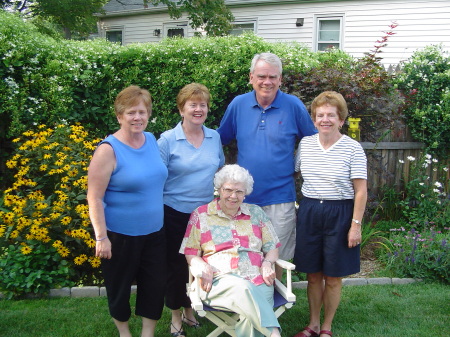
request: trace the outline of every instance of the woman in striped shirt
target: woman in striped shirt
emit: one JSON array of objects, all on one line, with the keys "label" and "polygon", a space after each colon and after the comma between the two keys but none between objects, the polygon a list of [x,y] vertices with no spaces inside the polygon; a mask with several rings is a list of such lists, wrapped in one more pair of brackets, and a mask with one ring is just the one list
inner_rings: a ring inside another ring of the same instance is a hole
[{"label": "woman in striped shirt", "polygon": [[[315,98],[311,106],[312,118],[319,134],[303,138],[298,147],[296,158],[296,172],[300,172],[303,179],[302,192],[303,196],[298,213],[296,247],[294,262],[298,271],[307,273],[308,286],[307,290],[310,313],[310,323],[294,337],[320,336],[325,337],[332,336],[331,325],[341,297],[342,277],[359,272],[360,264],[361,223],[367,200],[367,160],[361,145],[356,141],[345,135],[341,134],[340,130],[348,114],[347,104],[341,94],[331,91],[325,91]],[[322,306],[324,307],[324,321],[320,324],[320,314]]]}]

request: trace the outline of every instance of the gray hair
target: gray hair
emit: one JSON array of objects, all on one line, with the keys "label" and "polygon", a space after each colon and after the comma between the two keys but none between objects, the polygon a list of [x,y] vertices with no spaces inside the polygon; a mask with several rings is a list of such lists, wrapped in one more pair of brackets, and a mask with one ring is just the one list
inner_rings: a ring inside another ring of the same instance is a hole
[{"label": "gray hair", "polygon": [[250,73],[253,73],[257,62],[259,61],[263,61],[276,67],[279,69],[279,73],[281,76],[282,72],[282,63],[279,57],[276,55],[272,53],[261,53],[259,54],[255,54],[255,55],[252,60],[250,69]]},{"label": "gray hair", "polygon": [[231,165],[226,165],[215,174],[214,181],[214,185],[215,189],[219,189],[226,183],[243,183],[245,187],[245,195],[249,194],[253,191],[253,187],[254,181],[248,170],[236,164],[229,164]]}]

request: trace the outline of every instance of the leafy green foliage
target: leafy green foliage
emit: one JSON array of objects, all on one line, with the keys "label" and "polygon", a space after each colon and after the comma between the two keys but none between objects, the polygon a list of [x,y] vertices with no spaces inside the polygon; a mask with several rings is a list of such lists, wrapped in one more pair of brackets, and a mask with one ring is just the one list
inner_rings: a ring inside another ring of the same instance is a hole
[{"label": "leafy green foliage", "polygon": [[310,60],[314,61],[315,55],[299,44],[271,44],[251,34],[237,37],[176,39],[167,39],[159,44],[141,44],[124,47],[101,40],[81,42],[73,41],[58,41],[40,34],[34,26],[25,23],[19,18],[6,13],[0,13],[0,53],[4,55],[0,63],[0,73],[4,80],[0,85],[0,99],[4,102],[0,108],[0,115],[3,119],[4,135],[16,137],[34,124],[56,125],[63,121],[70,123],[79,122],[95,136],[103,137],[117,129],[117,123],[112,108],[115,97],[126,85],[135,84],[150,90],[154,100],[153,117],[149,127],[156,135],[175,126],[179,119],[175,101],[178,91],[185,85],[194,81],[203,83],[210,89],[213,101],[207,122],[208,126],[217,126],[229,101],[236,95],[249,91],[248,76],[250,61],[254,54],[263,51],[272,51],[289,60],[292,67],[305,68]]},{"label": "leafy green foliage", "polygon": [[414,229],[407,231],[403,228],[393,230],[390,239],[395,249],[392,253],[388,253],[385,257],[386,265],[387,269],[391,271],[399,277],[409,277],[450,284],[450,247],[449,240],[450,236],[449,229],[445,228],[441,231],[432,226],[418,230]]},{"label": "leafy green foliage", "polygon": [[410,169],[409,176],[405,178],[404,198],[399,203],[404,218],[413,226],[418,230],[431,224],[437,226],[437,228],[442,229],[450,223],[450,202],[445,191],[448,191],[448,181],[440,181],[435,178],[435,174],[439,171],[444,171],[442,177],[445,177],[445,173],[448,172],[448,167],[441,165],[437,159],[428,154],[426,154],[420,158],[409,157],[406,159],[410,161]]},{"label": "leafy green foliage", "polygon": [[6,1],[0,6],[11,11],[20,12],[23,16],[37,20],[41,24],[45,21],[49,22],[40,27],[43,28],[51,23],[58,24],[64,31],[66,39],[72,38],[72,32],[75,32],[82,37],[86,38],[90,33],[96,30],[97,17],[92,14],[102,13],[102,8],[109,0],[22,0],[20,1]]},{"label": "leafy green foliage", "polygon": [[450,57],[447,52],[444,52],[442,46],[433,45],[427,47],[422,50],[415,52],[411,58],[402,65],[402,71],[397,75],[396,82],[399,89],[404,93],[407,103],[404,108],[404,113],[412,134],[417,140],[422,142],[427,146],[429,153],[438,155],[442,160],[448,155],[450,146]]},{"label": "leafy green foliage", "polygon": [[165,0],[144,0],[144,3],[150,3],[156,6],[161,3],[167,6],[171,18],[176,19],[180,18],[185,11],[193,29],[203,28],[208,36],[223,36],[228,35],[232,27],[231,23],[234,19],[234,17],[229,9],[225,5],[224,0],[183,0],[179,1]]},{"label": "leafy green foliage", "polygon": [[390,74],[384,68],[374,57],[368,57],[361,59],[356,59],[339,50],[332,49],[320,54],[317,65],[307,72],[290,71],[283,76],[283,82],[287,92],[294,94],[301,98],[308,106],[316,96],[326,90],[333,90],[341,93],[346,100],[349,110],[349,117],[361,118],[362,141],[377,142],[385,130],[394,129],[401,125],[401,115],[398,110],[402,102],[399,92],[394,88]]},{"label": "leafy green foliage", "polygon": [[73,272],[69,267],[69,264],[56,253],[56,249],[41,242],[35,241],[28,244],[12,244],[0,250],[0,271],[2,275],[0,279],[0,290],[7,299],[22,297],[28,294],[39,295],[43,295],[48,293],[50,289],[60,287],[73,286],[74,282],[70,279]]}]

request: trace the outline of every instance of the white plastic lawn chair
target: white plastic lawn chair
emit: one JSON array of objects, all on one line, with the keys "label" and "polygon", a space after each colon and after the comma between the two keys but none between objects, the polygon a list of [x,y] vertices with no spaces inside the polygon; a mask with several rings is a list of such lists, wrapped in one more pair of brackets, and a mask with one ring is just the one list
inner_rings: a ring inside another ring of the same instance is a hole
[{"label": "white plastic lawn chair", "polygon": [[[235,330],[235,326],[239,319],[239,315],[233,312],[214,309],[203,303],[200,298],[201,272],[197,270],[197,272],[190,268],[189,282],[187,285],[187,293],[191,301],[191,305],[200,317],[205,317],[218,327],[205,337],[217,337],[224,332],[231,336],[236,337]],[[275,280],[274,307],[275,314],[278,319],[284,312],[295,304],[296,298],[292,291],[292,285],[291,272],[295,269],[295,265],[289,262],[279,259],[275,263],[286,271],[286,285],[281,282],[277,279]],[[261,332],[266,336],[270,336],[270,331],[264,328]]]}]

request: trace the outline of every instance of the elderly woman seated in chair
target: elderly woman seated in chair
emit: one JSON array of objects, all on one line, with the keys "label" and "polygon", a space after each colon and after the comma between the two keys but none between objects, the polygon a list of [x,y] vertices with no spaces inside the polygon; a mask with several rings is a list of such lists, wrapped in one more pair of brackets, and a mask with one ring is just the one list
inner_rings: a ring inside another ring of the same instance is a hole
[{"label": "elderly woman seated in chair", "polygon": [[269,218],[259,206],[243,203],[246,194],[251,194],[253,187],[253,179],[247,170],[237,165],[226,165],[214,176],[214,185],[220,196],[207,204],[199,207],[192,213],[180,251],[186,258],[191,267],[202,272],[201,284],[202,290],[200,295],[203,302],[211,307],[230,311],[240,314],[240,319],[235,328],[236,335],[243,337],[264,336],[260,331],[266,328],[273,337],[280,336],[280,326],[273,310],[274,279],[276,275],[272,267],[278,257],[278,248],[280,244]]}]

